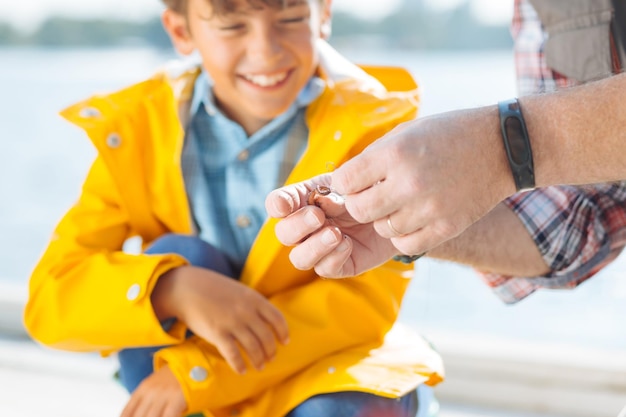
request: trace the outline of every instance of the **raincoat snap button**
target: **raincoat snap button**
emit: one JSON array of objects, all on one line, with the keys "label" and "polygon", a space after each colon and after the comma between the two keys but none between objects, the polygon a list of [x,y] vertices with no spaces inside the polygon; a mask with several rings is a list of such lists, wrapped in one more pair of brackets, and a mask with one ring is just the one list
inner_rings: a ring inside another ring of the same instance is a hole
[{"label": "raincoat snap button", "polygon": [[342,132],[341,131],[337,131],[335,132],[333,137],[335,141],[336,141],[340,140],[342,136]]},{"label": "raincoat snap button", "polygon": [[328,368],[328,374],[332,374],[335,373],[336,370],[334,366],[333,368],[332,366]]},{"label": "raincoat snap button", "polygon": [[190,374],[190,378],[194,381],[198,382],[202,382],[207,379],[208,375],[208,374],[207,370],[202,367],[198,366],[191,368]]},{"label": "raincoat snap button", "polygon": [[140,293],[141,288],[139,284],[134,284],[129,287],[126,296],[129,301],[133,301],[136,300]]},{"label": "raincoat snap button", "polygon": [[111,133],[106,139],[106,144],[111,148],[118,148],[121,144],[121,139],[119,135],[115,133]]},{"label": "raincoat snap button", "polygon": [[378,107],[375,111],[375,112],[380,113],[388,112],[387,111],[387,107],[381,106],[382,107]]},{"label": "raincoat snap button", "polygon": [[101,114],[99,110],[93,107],[84,107],[86,108],[82,108],[79,112],[79,116],[83,118],[92,118],[99,117]]},{"label": "raincoat snap button", "polygon": [[237,155],[237,159],[242,162],[247,160],[249,157],[249,151],[247,150],[243,150]]},{"label": "raincoat snap button", "polygon": [[238,416],[240,413],[241,412],[237,409],[232,409],[230,412],[230,416]]}]

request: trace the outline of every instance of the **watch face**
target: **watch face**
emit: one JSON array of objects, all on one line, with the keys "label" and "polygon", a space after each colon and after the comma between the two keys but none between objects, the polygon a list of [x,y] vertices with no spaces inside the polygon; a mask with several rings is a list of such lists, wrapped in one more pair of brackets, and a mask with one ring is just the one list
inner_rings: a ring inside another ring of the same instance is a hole
[{"label": "watch face", "polygon": [[518,101],[515,99],[508,101],[499,103],[499,110],[502,136],[507,156],[516,186],[517,191],[527,190],[535,187],[535,180],[531,146],[522,113]]},{"label": "watch face", "polygon": [[527,164],[530,156],[530,149],[526,146],[526,142],[524,138],[522,122],[517,116],[507,116],[504,122],[504,127],[510,150],[510,156],[513,163],[520,166]]}]

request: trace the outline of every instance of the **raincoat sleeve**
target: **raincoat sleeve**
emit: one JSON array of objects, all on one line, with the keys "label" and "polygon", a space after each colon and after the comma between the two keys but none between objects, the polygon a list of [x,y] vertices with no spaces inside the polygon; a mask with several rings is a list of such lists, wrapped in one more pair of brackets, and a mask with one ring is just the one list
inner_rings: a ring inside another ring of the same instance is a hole
[{"label": "raincoat sleeve", "polygon": [[[410,280],[401,276],[400,271],[407,267],[396,262],[391,262],[358,278],[347,280],[324,280],[317,278],[306,285],[272,296],[270,300],[285,316],[289,326],[290,340],[288,345],[280,346],[276,357],[260,373],[250,367],[244,376],[236,374],[210,344],[195,336],[178,345],[162,349],[155,356],[155,370],[167,364],[176,376],[183,390],[188,406],[187,413],[223,408],[253,397],[318,361],[334,353],[362,345],[380,344],[397,317],[403,293]],[[337,372],[341,371],[342,364],[337,364]]]},{"label": "raincoat sleeve", "polygon": [[92,166],[84,185],[80,198],[59,223],[42,258],[31,276],[29,287],[29,297],[25,311],[25,326],[35,340],[54,348],[76,351],[99,351],[104,353],[126,347],[171,344],[184,340],[184,330],[173,331],[169,334],[163,331],[153,311],[150,295],[158,277],[170,269],[187,263],[183,258],[173,255],[133,255],[122,252],[122,244],[134,233],[111,177],[102,159],[98,158]]}]

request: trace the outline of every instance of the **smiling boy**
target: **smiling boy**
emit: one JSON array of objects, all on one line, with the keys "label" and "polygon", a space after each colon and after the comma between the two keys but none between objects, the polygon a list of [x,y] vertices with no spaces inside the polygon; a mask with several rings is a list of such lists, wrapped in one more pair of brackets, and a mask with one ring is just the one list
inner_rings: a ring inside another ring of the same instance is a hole
[{"label": "smiling boy", "polygon": [[[330,0],[167,0],[162,22],[178,52],[200,58],[200,64],[191,59],[141,83],[109,95],[92,97],[63,111],[65,117],[85,130],[99,151],[79,199],[57,227],[53,239],[32,275],[25,321],[32,338],[58,349],[119,354],[121,381],[132,394],[122,417],[174,417],[199,412],[217,417],[227,415],[276,417],[368,416],[413,417],[418,409],[416,387],[439,382],[442,376],[440,357],[419,337],[391,331],[408,283],[406,266],[392,262],[351,281],[322,280],[312,272],[296,271],[289,261],[289,251],[275,239],[273,221],[266,221],[265,195],[282,184],[296,182],[343,163],[396,124],[414,118],[417,108],[417,88],[406,71],[393,68],[357,68],[323,41],[330,33]],[[125,240],[138,235],[144,243],[140,255],[123,252]]]}]

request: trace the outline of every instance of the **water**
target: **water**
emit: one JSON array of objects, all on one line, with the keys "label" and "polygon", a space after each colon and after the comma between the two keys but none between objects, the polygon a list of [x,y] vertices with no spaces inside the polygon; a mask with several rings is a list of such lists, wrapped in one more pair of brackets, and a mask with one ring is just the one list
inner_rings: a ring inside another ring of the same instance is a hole
[{"label": "water", "polygon": [[95,154],[90,143],[79,130],[63,120],[58,114],[59,110],[91,94],[119,88],[150,74],[164,58],[148,50],[59,51],[58,50],[0,50],[0,141],[3,150],[0,154],[0,246],[3,260],[0,266],[0,277],[16,281],[25,281],[45,246],[53,227],[78,195],[83,178]]},{"label": "water", "polygon": [[[146,49],[73,50],[0,49],[0,193],[0,280],[24,283],[46,244],[53,227],[79,194],[81,183],[94,155],[94,149],[80,131],[56,115],[60,109],[94,93],[114,90],[146,77],[171,56]],[[532,341],[622,350],[626,345],[621,319],[626,313],[626,281],[622,277],[626,269],[624,258],[620,259],[575,291],[543,291],[514,306],[504,306],[470,269],[453,264],[422,260],[417,263],[417,272],[404,304],[401,319],[426,333],[444,331]],[[417,76],[423,91],[422,115],[490,103],[515,96],[512,55],[509,51],[448,53],[415,53],[387,51],[344,51],[347,56],[357,62],[406,66]]]}]

